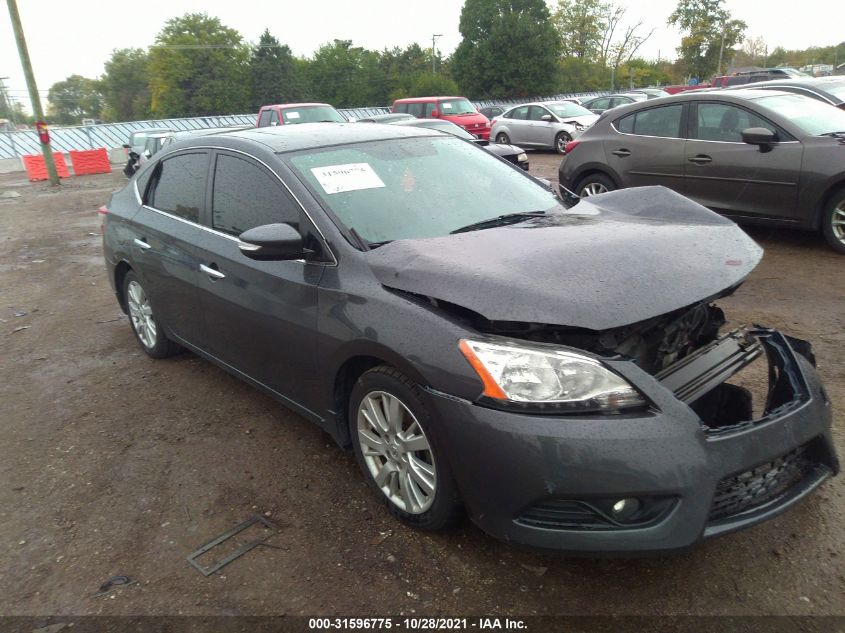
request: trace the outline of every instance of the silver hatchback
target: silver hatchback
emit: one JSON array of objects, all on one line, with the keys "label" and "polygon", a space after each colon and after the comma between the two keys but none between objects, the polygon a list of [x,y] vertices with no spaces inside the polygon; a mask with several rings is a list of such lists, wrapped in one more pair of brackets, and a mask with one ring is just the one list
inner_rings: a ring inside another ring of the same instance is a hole
[{"label": "silver hatchback", "polygon": [[508,110],[494,120],[491,129],[491,137],[499,144],[513,144],[528,148],[552,148],[563,155],[567,143],[577,137],[597,120],[598,116],[578,104],[568,101],[551,101],[522,104]]}]

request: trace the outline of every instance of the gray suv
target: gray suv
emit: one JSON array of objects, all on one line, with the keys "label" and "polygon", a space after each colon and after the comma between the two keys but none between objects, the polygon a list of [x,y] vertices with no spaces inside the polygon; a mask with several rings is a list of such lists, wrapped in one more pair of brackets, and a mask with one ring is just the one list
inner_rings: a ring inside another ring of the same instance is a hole
[{"label": "gray suv", "polygon": [[776,91],[747,89],[735,91],[692,92],[628,105],[604,114],[591,129],[569,146],[559,169],[559,185],[584,197],[624,187],[662,184],[713,210],[741,221],[774,224],[808,230],[821,230],[831,247],[845,254],[845,111],[804,96]]}]

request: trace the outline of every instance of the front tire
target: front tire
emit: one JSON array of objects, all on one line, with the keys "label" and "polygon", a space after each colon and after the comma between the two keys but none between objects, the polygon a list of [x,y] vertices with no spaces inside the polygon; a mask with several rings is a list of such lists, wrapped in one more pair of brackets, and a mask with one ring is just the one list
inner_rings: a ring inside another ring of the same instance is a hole
[{"label": "front tire", "polygon": [[555,149],[559,155],[565,154],[565,148],[567,144],[573,140],[570,134],[563,132],[559,132],[555,138]]},{"label": "front tire", "polygon": [[829,245],[840,254],[845,254],[845,189],[842,189],[834,194],[826,207],[823,215],[822,232]]},{"label": "front tire", "polygon": [[511,143],[508,135],[503,132],[499,132],[495,137],[495,142],[498,144],[503,144],[507,145]]},{"label": "front tire", "polygon": [[462,505],[449,466],[433,432],[431,414],[418,387],[409,379],[394,368],[382,365],[368,371],[358,379],[351,393],[349,405],[349,424],[356,459],[373,491],[385,504],[391,513],[410,526],[422,530],[438,530],[454,523],[460,516]]},{"label": "front tire", "polygon": [[593,173],[581,179],[575,189],[578,196],[584,198],[615,190],[617,187],[609,177],[601,173]]},{"label": "front tire", "polygon": [[155,318],[149,299],[143,286],[134,271],[129,271],[124,278],[123,287],[124,305],[126,306],[133,332],[135,336],[145,353],[154,358],[164,358],[177,353],[182,349],[168,338]]}]

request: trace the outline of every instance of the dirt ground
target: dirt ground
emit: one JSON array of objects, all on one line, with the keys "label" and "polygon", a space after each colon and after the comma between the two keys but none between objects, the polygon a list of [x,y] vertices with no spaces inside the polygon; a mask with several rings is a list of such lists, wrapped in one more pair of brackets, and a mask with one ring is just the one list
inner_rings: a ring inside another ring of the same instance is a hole
[{"label": "dirt ground", "polygon": [[[618,560],[566,559],[556,555],[516,549],[490,538],[468,522],[443,534],[420,534],[400,526],[370,495],[352,457],[336,447],[321,431],[266,396],[190,353],[159,362],[142,354],[104,276],[97,209],[125,180],[119,173],[66,180],[59,190],[26,182],[22,173],[0,176],[0,192],[16,191],[21,197],[0,199],[0,611],[4,615],[138,614],[505,615],[608,614],[845,615],[845,477],[835,478],[800,506],[767,524],[701,545],[684,554],[654,559]],[[816,235],[754,228],[750,234],[766,248],[765,259],[735,296],[721,302],[733,321],[763,323],[812,341],[837,415],[834,434],[840,456],[845,453],[845,258],[830,251]],[[206,578],[185,561],[190,551],[257,513],[265,514],[282,529],[269,542]],[[557,156],[534,152],[531,173],[556,180]],[[116,575],[128,576],[132,583],[100,592],[101,583]]]}]

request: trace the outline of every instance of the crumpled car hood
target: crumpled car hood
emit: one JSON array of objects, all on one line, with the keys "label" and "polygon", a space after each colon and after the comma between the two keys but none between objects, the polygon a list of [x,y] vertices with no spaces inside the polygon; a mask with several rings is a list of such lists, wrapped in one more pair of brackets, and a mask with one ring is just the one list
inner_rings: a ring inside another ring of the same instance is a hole
[{"label": "crumpled car hood", "polygon": [[568,211],[532,219],[518,224],[434,238],[396,241],[364,253],[376,277],[386,287],[432,297],[473,310],[489,320],[529,322],[601,330],[632,324],[728,293],[758,265],[764,251],[735,224],[665,187],[645,187],[616,191],[585,199]]}]

